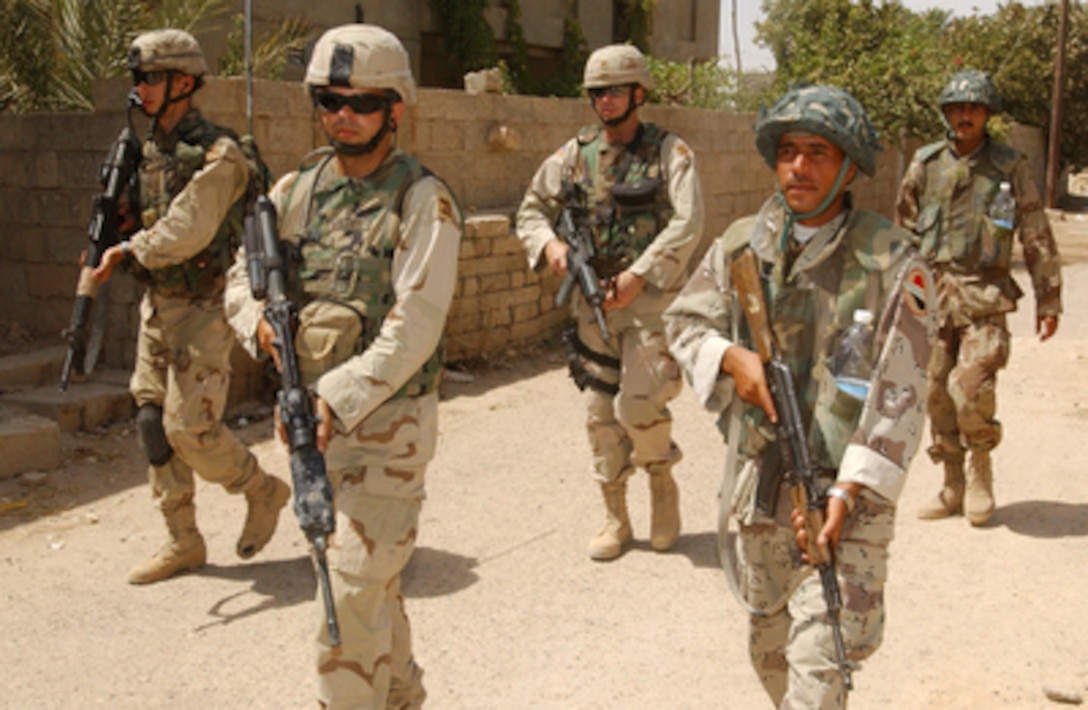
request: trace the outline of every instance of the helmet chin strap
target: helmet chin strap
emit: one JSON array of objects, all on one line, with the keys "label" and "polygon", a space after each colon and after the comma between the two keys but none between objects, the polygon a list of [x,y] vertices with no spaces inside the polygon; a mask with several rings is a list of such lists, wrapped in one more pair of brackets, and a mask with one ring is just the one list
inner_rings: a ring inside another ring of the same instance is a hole
[{"label": "helmet chin strap", "polygon": [[783,194],[780,185],[777,195],[784,207],[787,217],[779,238],[779,251],[785,253],[788,237],[795,223],[804,220],[817,216],[826,210],[841,190],[847,173],[852,162],[849,156],[844,156],[843,163],[832,188],[818,206],[809,212],[799,214],[790,207]]},{"label": "helmet chin strap", "polygon": [[625,122],[638,107],[640,105],[635,100],[635,87],[631,86],[629,93],[629,102],[628,107],[622,115],[609,119],[603,119],[597,111],[595,104],[591,101],[594,111],[605,126],[613,128]]},{"label": "helmet chin strap", "polygon": [[179,102],[193,95],[198,87],[198,81],[194,78],[193,88],[177,96],[171,97],[170,90],[176,70],[172,69],[168,69],[164,80],[165,84],[164,97],[158,109],[153,115],[148,112],[144,104],[137,98],[139,107],[143,113],[151,119],[149,130],[149,135],[153,136],[159,122],[166,111],[169,105]]},{"label": "helmet chin strap", "polygon": [[376,149],[387,134],[391,133],[395,136],[397,128],[391,114],[392,105],[388,103],[383,111],[384,119],[382,127],[373,138],[364,144],[351,144],[336,140],[330,137],[329,141],[336,153],[349,156],[358,156],[370,154]]}]

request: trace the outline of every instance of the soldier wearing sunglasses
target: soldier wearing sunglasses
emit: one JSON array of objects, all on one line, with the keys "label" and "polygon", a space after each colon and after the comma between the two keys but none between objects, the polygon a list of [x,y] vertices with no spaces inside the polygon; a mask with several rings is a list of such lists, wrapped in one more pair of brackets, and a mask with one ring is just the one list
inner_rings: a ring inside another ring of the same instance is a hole
[{"label": "soldier wearing sunglasses", "polygon": [[136,428],[148,461],[151,489],[168,528],[168,541],[157,553],[128,572],[129,583],[148,584],[205,564],[206,545],[196,525],[193,472],[233,493],[244,493],[249,510],[235,551],[243,559],[252,557],[270,540],[291,491],[286,483],[262,470],[256,458],[221,422],[229,390],[230,354],[235,339],[222,311],[225,273],[241,236],[243,216],[253,199],[267,188],[267,172],[252,145],[227,129],[207,121],[193,104],[193,94],[201,88],[206,67],[200,46],[188,32],[167,28],[138,35],[128,52],[128,63],[141,109],[152,121],[139,168],[140,202],[124,207],[141,228],[125,241],[106,250],[93,277],[103,283],[123,261],[146,287],[141,306],[134,372],[129,385],[137,405]]},{"label": "soldier wearing sunglasses", "polygon": [[585,65],[584,85],[600,124],[586,128],[543,162],[533,178],[517,214],[517,231],[533,269],[550,268],[564,276],[568,268],[568,246],[555,232],[556,219],[572,195],[583,194],[597,255],[591,260],[606,292],[603,308],[607,329],[599,328],[594,310],[576,289],[571,304],[576,327],[568,336],[572,376],[586,394],[588,435],[592,453],[592,475],[602,490],[606,513],[605,526],[589,541],[589,558],[604,561],[618,557],[634,536],[626,507],[626,480],[640,467],[648,473],[651,496],[650,546],[657,551],[670,550],[680,532],[678,489],[671,471],[682,455],[671,435],[671,416],[667,405],[682,389],[680,369],[667,350],[661,315],[687,279],[689,264],[703,236],[704,207],[692,149],[680,138],[654,124],[640,122],[639,110],[655,85],[641,51],[630,45],[610,45],[594,51]]},{"label": "soldier wearing sunglasses", "polygon": [[[419,708],[425,697],[421,668],[415,663],[400,576],[414,549],[424,491],[424,473],[436,447],[442,334],[455,287],[462,226],[461,209],[445,184],[395,145],[406,104],[415,103],[416,89],[406,51],[394,35],[376,25],[352,24],[328,30],[317,42],[304,81],[329,144],[279,181],[268,194],[278,211],[280,237],[291,264],[288,287],[299,315],[295,342],[302,384],[313,393],[317,423],[317,447],[323,451],[337,509],[336,532],[328,554],[331,587],[343,643],[332,647],[324,617],[320,615],[315,654],[320,704],[328,708]],[[272,330],[251,294],[243,258],[232,270],[227,300],[230,319],[244,344],[275,356]]]}]

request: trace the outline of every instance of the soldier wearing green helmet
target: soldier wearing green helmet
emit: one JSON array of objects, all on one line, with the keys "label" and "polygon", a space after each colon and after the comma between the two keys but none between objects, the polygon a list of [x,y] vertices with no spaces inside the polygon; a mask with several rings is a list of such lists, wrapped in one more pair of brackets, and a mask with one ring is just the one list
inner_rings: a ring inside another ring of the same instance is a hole
[{"label": "soldier wearing green helmet", "polygon": [[[859,172],[875,173],[878,139],[862,106],[846,91],[825,85],[792,89],[761,114],[755,127],[757,149],[776,174],[778,189],[757,214],[735,221],[714,243],[664,317],[669,345],[699,400],[717,415],[728,446],[718,529],[722,562],[736,597],[749,614],[749,653],[754,669],[775,707],[843,708],[847,705],[849,667],[873,654],[882,640],[884,584],[896,505],[912,458],[919,445],[924,417],[925,368],[935,331],[933,275],[912,247],[911,235],[881,216],[855,207],[848,188]],[[772,340],[795,385],[804,441],[822,494],[815,499],[825,520],[815,542],[829,554],[843,599],[839,619],[848,672],[841,667],[821,581],[802,552],[810,541],[783,481],[787,466],[780,448],[777,410],[730,270],[740,257],[758,264],[750,279],[762,287]],[[862,323],[873,344],[861,354],[873,373],[860,389],[840,387],[832,354],[853,323]]]},{"label": "soldier wearing green helmet", "polygon": [[136,360],[130,387],[137,406],[136,429],[148,461],[152,493],[168,527],[169,541],[154,555],[128,572],[132,584],[148,584],[205,564],[206,543],[196,527],[194,473],[235,493],[245,493],[248,513],[235,551],[244,559],[252,557],[270,540],[291,491],[285,482],[265,472],[253,455],[221,422],[228,394],[234,338],[223,314],[224,275],[241,236],[243,215],[257,195],[266,189],[266,171],[253,146],[228,129],[207,121],[193,104],[193,95],[202,85],[206,66],[201,48],[193,36],[180,29],[162,29],[139,34],[126,55],[139,107],[152,119],[140,166],[140,205],[127,205],[128,215],[142,227],[127,240],[106,250],[93,277],[102,282],[124,261],[147,287],[141,305]]},{"label": "soldier wearing green helmet", "polygon": [[[378,26],[359,23],[330,28],[316,42],[303,82],[330,146],[316,152],[275,184],[268,195],[277,211],[284,253],[293,255],[287,286],[299,315],[295,343],[302,383],[312,394],[318,421],[316,435],[335,495],[336,535],[328,553],[331,590],[343,643],[333,647],[323,615],[320,619],[315,658],[319,703],[326,708],[419,709],[425,698],[421,669],[415,660],[405,603],[400,591],[401,573],[413,553],[419,527],[426,469],[437,448],[438,388],[442,373],[442,338],[456,283],[463,219],[459,205],[446,184],[396,145],[397,127],[417,95],[407,51],[395,35]],[[252,352],[275,353],[273,331],[251,294],[244,257],[238,259],[231,273],[226,307],[241,342]]]},{"label": "soldier wearing green helmet", "polygon": [[647,471],[651,494],[650,546],[659,553],[671,549],[680,534],[679,491],[671,471],[682,455],[672,436],[672,418],[667,405],[682,390],[681,376],[665,345],[661,315],[689,273],[690,263],[703,239],[704,206],[693,151],[679,136],[639,119],[639,110],[655,85],[643,54],[633,45],[617,44],[596,49],[585,63],[584,85],[600,124],[586,128],[543,162],[529,185],[517,214],[517,232],[534,271],[549,268],[562,276],[568,274],[568,244],[557,235],[557,219],[563,208],[585,209],[596,253],[591,263],[605,293],[601,327],[583,295],[576,291],[570,306],[577,325],[569,333],[571,374],[586,396],[588,437],[593,454],[592,476],[601,489],[606,511],[605,524],[589,542],[588,553],[592,560],[605,561],[620,556],[634,537],[626,505],[627,480],[639,467]]},{"label": "soldier wearing green helmet", "polygon": [[[1062,308],[1059,254],[1038,192],[1027,171],[1026,156],[988,134],[987,120],[1000,110],[1000,97],[988,74],[970,69],[953,75],[940,94],[939,102],[946,139],[918,149],[901,183],[895,221],[915,233],[917,246],[934,269],[938,281],[940,332],[929,368],[928,408],[933,442],[928,451],[934,462],[943,466],[944,482],[936,497],[917,512],[921,519],[934,519],[963,514],[971,525],[984,525],[994,514],[992,451],[1002,439],[1002,425],[996,418],[996,385],[998,372],[1006,366],[1011,344],[1006,315],[1015,310],[1023,294],[1010,272],[1014,239],[1018,234],[1036,298],[1036,332],[1043,342],[1055,333]],[[1009,220],[992,214],[992,205],[1003,186],[1015,203],[1015,216]]]}]

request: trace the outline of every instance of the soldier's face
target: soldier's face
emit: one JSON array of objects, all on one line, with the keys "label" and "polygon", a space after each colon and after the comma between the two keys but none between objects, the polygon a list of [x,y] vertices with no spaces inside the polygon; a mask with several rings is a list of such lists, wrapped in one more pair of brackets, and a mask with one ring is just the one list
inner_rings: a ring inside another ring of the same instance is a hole
[{"label": "soldier's face", "polygon": [[[776,158],[776,173],[781,190],[788,205],[795,213],[806,214],[815,210],[823,203],[834,187],[845,159],[843,151],[823,137],[803,132],[793,132],[785,135],[779,141]],[[804,225],[817,226],[830,220],[842,210],[842,198],[846,187],[856,175],[857,167],[851,164],[837,194],[827,207],[817,215],[799,220]]]},{"label": "soldier's face", "polygon": [[387,108],[394,122],[399,122],[403,111],[403,102],[391,103],[381,89],[359,89],[340,87],[327,87],[322,89],[318,99],[318,108],[323,128],[329,137],[342,143],[363,145],[373,138],[381,129],[387,118]]},{"label": "soldier's face", "polygon": [[613,86],[594,88],[587,91],[593,103],[594,108],[602,121],[608,121],[622,116],[633,102],[640,100],[637,92],[643,91],[642,87],[633,83]]},{"label": "soldier's face", "polygon": [[972,148],[978,145],[983,140],[988,114],[988,108],[982,104],[970,103],[949,103],[942,108],[945,117],[955,136],[954,141]]}]

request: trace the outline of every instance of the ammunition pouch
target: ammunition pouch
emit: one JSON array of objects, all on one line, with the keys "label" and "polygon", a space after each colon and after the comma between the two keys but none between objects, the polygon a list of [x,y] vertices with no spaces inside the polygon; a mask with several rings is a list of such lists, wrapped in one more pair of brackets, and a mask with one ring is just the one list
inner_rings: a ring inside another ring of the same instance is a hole
[{"label": "ammunition pouch", "polygon": [[366,306],[359,301],[345,302],[316,298],[301,309],[298,320],[299,324],[295,337],[295,347],[298,361],[302,387],[310,387],[325,373],[363,351],[366,325]]},{"label": "ammunition pouch", "polygon": [[576,329],[571,328],[563,332],[562,338],[567,348],[567,359],[570,376],[578,388],[583,391],[588,387],[596,391],[613,396],[619,392],[619,385],[606,382],[596,377],[585,368],[583,358],[604,367],[619,370],[621,364],[619,360],[590,350],[578,337]]},{"label": "ammunition pouch", "polygon": [[648,207],[655,204],[661,184],[660,178],[641,178],[634,181],[615,183],[610,190],[613,200],[622,207]]}]

